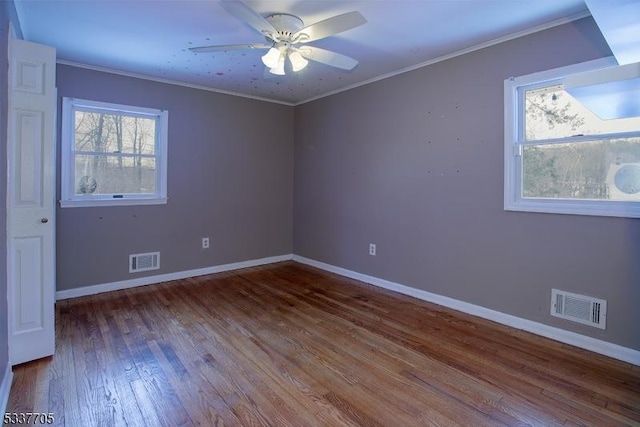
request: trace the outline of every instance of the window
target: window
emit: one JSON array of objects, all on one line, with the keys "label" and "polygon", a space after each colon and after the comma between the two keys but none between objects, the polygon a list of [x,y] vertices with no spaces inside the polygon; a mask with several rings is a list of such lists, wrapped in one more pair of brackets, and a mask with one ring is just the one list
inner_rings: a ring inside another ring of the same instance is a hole
[{"label": "window", "polygon": [[563,77],[570,74],[615,65],[611,57],[576,65],[506,80],[505,85],[505,171],[504,210],[627,217],[640,217],[640,117],[603,120],[588,110],[563,90]]},{"label": "window", "polygon": [[63,98],[61,202],[62,207],[156,204],[166,203],[167,127],[168,115],[167,111],[70,98]]}]

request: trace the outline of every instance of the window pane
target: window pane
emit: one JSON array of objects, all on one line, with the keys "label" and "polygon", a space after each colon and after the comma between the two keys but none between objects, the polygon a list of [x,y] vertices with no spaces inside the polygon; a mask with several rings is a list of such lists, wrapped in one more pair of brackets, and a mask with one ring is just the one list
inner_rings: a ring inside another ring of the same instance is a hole
[{"label": "window pane", "polygon": [[552,86],[525,91],[524,140],[539,140],[568,137],[576,135],[597,135],[640,130],[640,118],[633,118],[609,120],[602,120],[563,90],[561,85]]},{"label": "window pane", "polygon": [[155,137],[156,118],[135,117],[112,113],[101,113],[90,111],[75,110],[75,132],[74,151],[85,151],[111,153],[140,154],[146,154],[151,155],[155,154]]},{"label": "window pane", "polygon": [[640,138],[621,139],[574,143],[539,145],[525,145],[523,153],[523,197],[530,198],[596,199],[603,200],[640,201]]},{"label": "window pane", "polygon": [[136,156],[99,155],[75,155],[75,195],[90,194],[143,194],[156,192],[156,164],[155,159]]}]

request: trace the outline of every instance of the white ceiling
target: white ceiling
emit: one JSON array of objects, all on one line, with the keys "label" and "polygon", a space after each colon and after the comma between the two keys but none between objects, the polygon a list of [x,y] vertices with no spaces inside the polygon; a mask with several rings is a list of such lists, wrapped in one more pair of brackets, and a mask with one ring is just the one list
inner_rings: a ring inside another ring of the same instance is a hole
[{"label": "white ceiling", "polygon": [[341,13],[357,10],[369,21],[362,26],[311,44],[358,59],[359,64],[353,71],[341,71],[313,61],[301,72],[284,76],[265,76],[261,59],[262,49],[194,54],[187,48],[208,45],[250,43],[264,43],[264,38],[254,30],[227,12],[216,0],[14,0],[24,40],[55,46],[60,61],[140,75],[290,104],[297,104],[406,70],[520,34],[589,15],[584,0],[385,0],[351,1],[330,0],[316,1],[246,1],[258,14],[287,13],[297,15],[308,25]]}]

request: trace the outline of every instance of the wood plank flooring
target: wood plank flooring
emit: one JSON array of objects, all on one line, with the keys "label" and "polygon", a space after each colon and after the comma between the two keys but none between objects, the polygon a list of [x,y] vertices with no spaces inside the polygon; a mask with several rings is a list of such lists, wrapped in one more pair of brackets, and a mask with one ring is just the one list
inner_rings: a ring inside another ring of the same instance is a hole
[{"label": "wood plank flooring", "polygon": [[77,426],[425,426],[497,426],[501,425],[576,426],[640,425],[640,368],[608,358],[292,262],[276,264],[57,302],[56,353],[53,357],[15,367],[8,412],[53,412],[56,425]]}]

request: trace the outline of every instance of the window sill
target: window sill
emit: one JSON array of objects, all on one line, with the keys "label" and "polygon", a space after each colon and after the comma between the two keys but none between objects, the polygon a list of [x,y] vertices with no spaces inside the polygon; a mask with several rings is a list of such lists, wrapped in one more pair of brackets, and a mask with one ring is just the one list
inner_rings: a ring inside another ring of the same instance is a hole
[{"label": "window sill", "polygon": [[506,201],[504,207],[504,211],[513,211],[539,213],[564,214],[595,216],[621,217],[626,218],[640,218],[640,203],[636,202],[583,201],[551,199],[547,200],[541,199],[528,199],[517,201]]},{"label": "window sill", "polygon": [[80,200],[61,200],[59,205],[63,208],[87,208],[96,207],[119,206],[153,205],[160,205],[167,204],[168,198],[139,199],[127,198],[123,198],[121,199],[102,199]]}]

